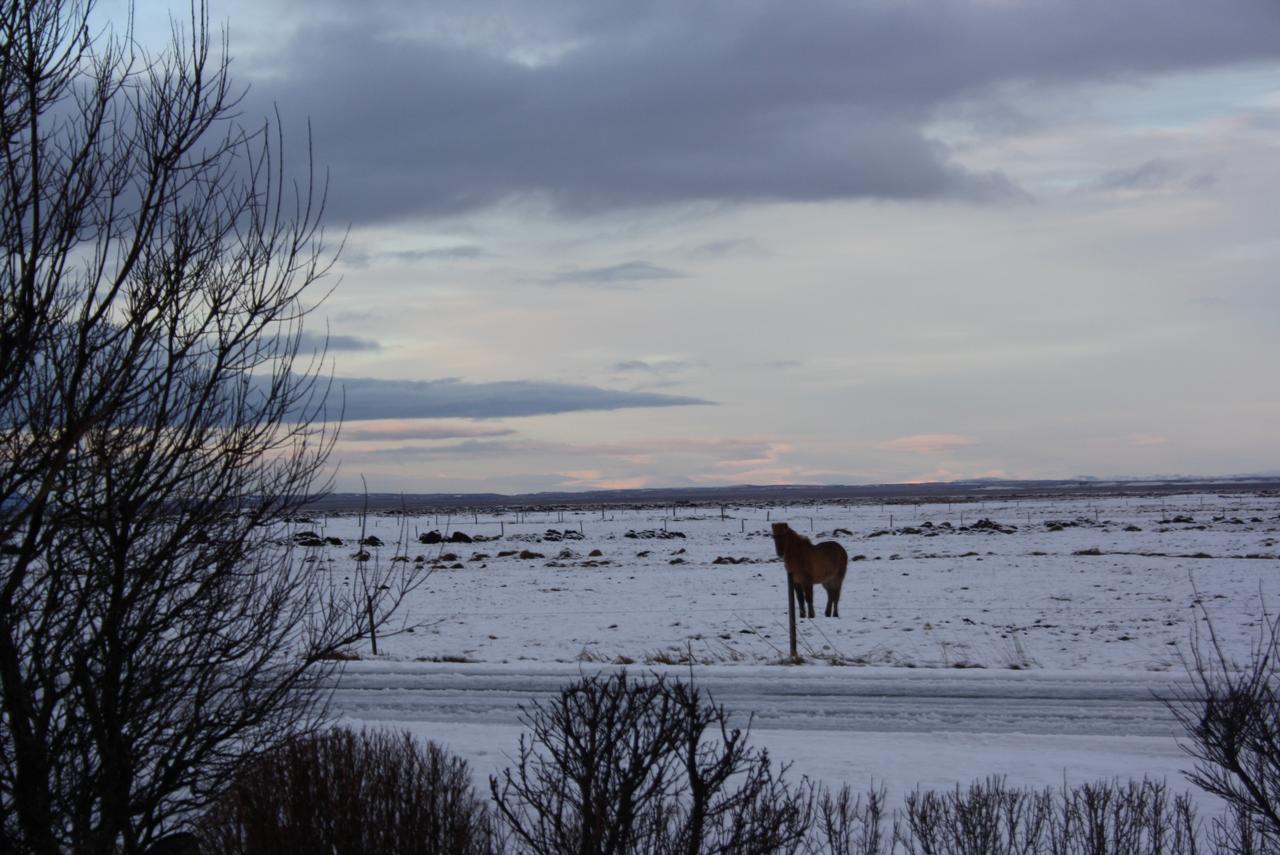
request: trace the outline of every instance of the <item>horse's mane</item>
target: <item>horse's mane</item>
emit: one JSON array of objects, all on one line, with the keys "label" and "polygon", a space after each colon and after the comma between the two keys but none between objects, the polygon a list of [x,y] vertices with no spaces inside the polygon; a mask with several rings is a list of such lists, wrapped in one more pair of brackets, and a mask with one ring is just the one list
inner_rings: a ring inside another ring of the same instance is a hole
[{"label": "horse's mane", "polygon": [[803,535],[788,527],[787,531],[789,536],[788,539],[795,542],[808,546],[814,545],[808,536]]},{"label": "horse's mane", "polygon": [[[808,537],[801,534],[793,529],[786,523],[780,523],[774,531],[775,541],[780,548],[786,545],[796,543],[809,547],[813,546],[812,542]],[[782,554],[784,550],[780,549],[778,554]]]}]

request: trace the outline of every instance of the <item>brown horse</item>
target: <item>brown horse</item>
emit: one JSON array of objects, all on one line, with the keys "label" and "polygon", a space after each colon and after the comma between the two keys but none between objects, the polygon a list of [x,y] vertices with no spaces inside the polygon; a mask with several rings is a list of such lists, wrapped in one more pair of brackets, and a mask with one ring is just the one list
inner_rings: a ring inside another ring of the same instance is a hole
[{"label": "brown horse", "polygon": [[792,583],[792,591],[800,616],[804,618],[807,604],[807,616],[814,619],[813,590],[815,584],[822,584],[827,592],[826,616],[838,617],[838,603],[847,568],[848,558],[846,550],[837,542],[827,541],[814,545],[809,539],[795,532],[784,521],[772,524],[772,532],[778,556],[782,557]]}]

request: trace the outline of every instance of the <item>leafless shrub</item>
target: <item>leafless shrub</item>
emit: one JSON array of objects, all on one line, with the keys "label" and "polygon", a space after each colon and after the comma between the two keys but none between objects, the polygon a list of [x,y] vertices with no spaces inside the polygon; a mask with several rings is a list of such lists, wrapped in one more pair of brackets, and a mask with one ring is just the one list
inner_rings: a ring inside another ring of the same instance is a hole
[{"label": "leafless shrub", "polygon": [[951,792],[917,791],[907,795],[904,811],[895,816],[894,845],[910,855],[936,853],[960,855],[1014,855],[1018,853],[1107,853],[1111,855],[1149,855],[1153,853],[1192,855],[1197,851],[1197,830],[1194,808],[1186,794],[1171,798],[1161,781],[1099,782],[1054,791],[1011,788],[998,776]]},{"label": "leafless shrub", "polygon": [[432,743],[421,744],[409,733],[334,730],[294,740],[249,763],[203,818],[199,829],[205,852],[238,855],[267,852],[394,853],[409,855],[436,853],[488,853],[500,850],[487,805],[476,797],[467,764]]},{"label": "leafless shrub", "polygon": [[515,838],[534,853],[627,853],[631,852],[764,853],[796,851],[813,817],[813,787],[806,782],[794,787],[784,780],[785,769],[775,769],[767,753],[749,748],[746,731],[728,726],[728,714],[691,685],[657,676],[636,682],[621,672],[611,676],[588,676],[565,688],[555,700],[526,709],[522,720],[532,732],[521,740],[515,767],[490,780],[491,795]]},{"label": "leafless shrub", "polygon": [[958,855],[1000,855],[1004,853],[1035,852],[1053,804],[1052,793],[1007,788],[1002,778],[991,778],[971,784],[967,790],[956,789],[949,792],[917,790],[907,795],[903,815],[895,825],[895,839],[910,853],[949,852]]},{"label": "leafless shrub", "polygon": [[1104,852],[1120,855],[1146,855],[1150,853],[1190,854],[1197,851],[1197,825],[1194,807],[1185,793],[1170,797],[1166,783],[1144,779],[1140,781],[1114,782],[1097,782],[1062,790],[1050,825],[1052,837],[1059,847],[1063,845],[1074,847],[1065,851]]},{"label": "leafless shrub", "polygon": [[1280,852],[1280,619],[1264,614],[1247,663],[1235,663],[1227,653],[1207,615],[1201,607],[1205,636],[1195,635],[1187,668],[1193,687],[1168,703],[1189,738],[1182,748],[1196,761],[1189,781],[1226,801],[1229,813],[1213,822],[1213,838],[1221,845],[1243,852]]},{"label": "leafless shrub", "polygon": [[845,785],[834,794],[824,789],[818,799],[816,821],[808,837],[807,851],[813,853],[830,853],[834,855],[881,855],[892,842],[892,838],[885,836],[883,827],[884,817],[885,791],[884,787],[874,788],[865,795],[854,796],[849,786]]}]

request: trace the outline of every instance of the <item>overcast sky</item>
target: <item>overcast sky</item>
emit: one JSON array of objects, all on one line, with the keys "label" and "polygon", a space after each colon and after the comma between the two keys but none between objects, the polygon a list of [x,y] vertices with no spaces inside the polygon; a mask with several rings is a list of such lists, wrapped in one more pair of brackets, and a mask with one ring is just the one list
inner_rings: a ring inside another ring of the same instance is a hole
[{"label": "overcast sky", "polygon": [[[1280,472],[1280,4],[1273,0],[881,0],[877,2],[754,2],[747,0],[300,3],[211,0],[211,18],[227,25],[245,121],[279,110],[298,164],[310,124],[316,163],[329,171],[329,231],[349,234],[334,276],[337,286],[308,331],[325,337],[346,406],[338,488],[427,492],[784,483]],[[160,17],[142,3],[143,37]]]}]

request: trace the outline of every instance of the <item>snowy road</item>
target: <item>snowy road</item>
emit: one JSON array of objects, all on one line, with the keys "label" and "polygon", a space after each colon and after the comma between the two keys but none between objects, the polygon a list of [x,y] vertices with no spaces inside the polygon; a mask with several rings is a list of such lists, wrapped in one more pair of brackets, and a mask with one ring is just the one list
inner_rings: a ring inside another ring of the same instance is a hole
[{"label": "snowy road", "polygon": [[[792,767],[792,775],[805,775],[833,786],[848,783],[860,792],[883,784],[892,804],[915,787],[946,789],[996,774],[1016,785],[1058,787],[1064,783],[1149,777],[1184,791],[1189,760],[1176,741],[1177,725],[1160,699],[1181,686],[1174,673],[1077,672],[755,666],[697,667],[694,680],[743,722],[754,713],[751,742]],[[349,724],[400,727],[439,743],[469,762],[478,787],[487,792],[488,778],[511,765],[524,727],[518,722],[519,705],[550,697],[579,674],[578,666],[542,663],[478,664],[360,661],[350,663],[333,695],[333,712]],[[1192,794],[1205,810],[1218,810],[1211,798],[1196,790]],[[688,669],[665,668],[672,677],[688,677]],[[633,665],[629,672],[642,675],[646,669]]]},{"label": "snowy road", "polygon": [[[1173,736],[1178,726],[1162,701],[1181,684],[1173,675],[1157,675],[840,668],[793,669],[775,666],[704,668],[695,670],[695,681],[734,714],[754,714],[753,730],[934,733],[1009,733],[1054,735]],[[348,667],[333,696],[334,711],[345,717],[365,720],[514,725],[521,705],[550,697],[580,672],[574,667],[357,662]],[[671,676],[687,676],[687,670],[671,668]]]}]

